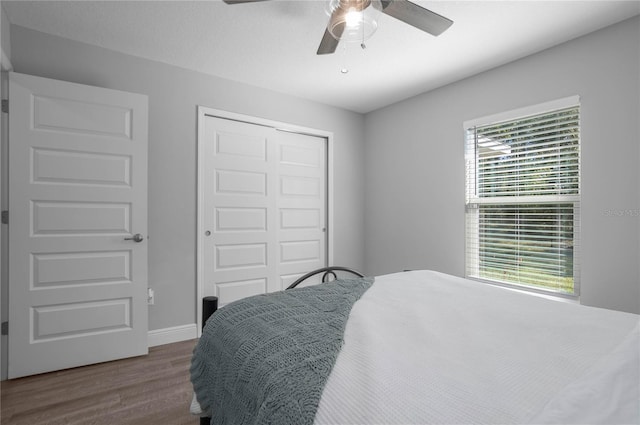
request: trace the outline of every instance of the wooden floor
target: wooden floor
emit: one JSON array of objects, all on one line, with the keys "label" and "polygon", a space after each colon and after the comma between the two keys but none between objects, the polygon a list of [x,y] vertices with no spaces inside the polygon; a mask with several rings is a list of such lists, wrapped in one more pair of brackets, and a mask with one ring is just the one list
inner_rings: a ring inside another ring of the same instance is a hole
[{"label": "wooden floor", "polygon": [[120,425],[135,425],[160,424],[164,425],[199,424],[198,419],[190,415],[189,409],[192,393],[189,377],[190,358],[196,340],[192,340],[150,348],[149,356],[127,359],[1,382],[0,421],[2,425],[76,425],[96,425],[101,424]]}]

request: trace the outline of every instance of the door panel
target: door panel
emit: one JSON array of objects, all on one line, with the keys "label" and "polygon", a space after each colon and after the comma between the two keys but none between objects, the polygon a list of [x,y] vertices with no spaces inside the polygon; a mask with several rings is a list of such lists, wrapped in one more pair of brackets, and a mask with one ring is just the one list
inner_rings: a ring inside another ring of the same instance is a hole
[{"label": "door panel", "polygon": [[130,233],[131,204],[105,203],[67,202],[32,201],[33,232],[35,236],[45,235],[56,236],[83,235],[99,233],[104,234],[108,233],[115,234]]},{"label": "door panel", "polygon": [[278,271],[282,290],[303,274],[326,265],[326,195],[327,191],[326,156],[326,140],[315,136],[286,132],[278,132],[279,163],[278,167],[280,184],[278,196],[278,226],[279,260]]},{"label": "door panel", "polygon": [[[9,253],[10,295],[9,374],[11,378],[143,354],[147,353],[147,122],[147,98],[140,95],[11,73],[10,77],[9,204]],[[135,233],[143,234],[146,239],[139,243],[125,239]]]},{"label": "door panel", "polygon": [[86,251],[81,253],[32,254],[33,267],[32,271],[33,275],[32,288],[36,290],[50,288],[54,286],[83,286],[95,284],[115,283],[131,283],[131,251],[90,252]]},{"label": "door panel", "polygon": [[40,306],[33,308],[33,342],[77,337],[86,335],[131,328],[131,298],[122,299],[108,300],[97,302],[82,302],[51,306]]},{"label": "door panel", "polygon": [[34,174],[33,178],[35,182],[44,183],[60,183],[94,186],[99,185],[122,186],[131,187],[131,156],[108,155],[104,154],[68,151],[60,151],[38,148],[34,148],[33,153]]},{"label": "door panel", "polygon": [[275,265],[273,249],[275,235],[268,230],[274,228],[273,212],[275,204],[273,176],[276,172],[275,163],[275,149],[273,145],[274,130],[266,127],[206,116],[205,121],[205,142],[201,154],[205,156],[204,179],[201,183],[204,193],[203,226],[211,235],[204,237],[204,267],[205,295],[218,295],[222,305],[247,296],[273,291],[277,286],[274,280]]},{"label": "door panel", "polygon": [[202,247],[204,295],[217,295],[221,305],[249,296],[284,289],[291,282],[306,272],[326,265],[326,139],[279,131],[271,127],[209,116],[205,116],[203,136],[200,153],[203,157],[201,178],[202,206]]}]

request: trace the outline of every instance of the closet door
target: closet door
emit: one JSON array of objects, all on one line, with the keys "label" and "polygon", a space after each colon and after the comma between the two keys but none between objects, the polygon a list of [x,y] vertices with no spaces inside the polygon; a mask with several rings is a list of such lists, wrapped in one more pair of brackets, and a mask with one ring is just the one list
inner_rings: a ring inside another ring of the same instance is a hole
[{"label": "closet door", "polygon": [[200,140],[200,179],[199,238],[203,296],[216,295],[222,305],[248,296],[281,290],[302,274],[326,265],[326,191],[326,138],[283,132],[270,127],[205,115]]}]

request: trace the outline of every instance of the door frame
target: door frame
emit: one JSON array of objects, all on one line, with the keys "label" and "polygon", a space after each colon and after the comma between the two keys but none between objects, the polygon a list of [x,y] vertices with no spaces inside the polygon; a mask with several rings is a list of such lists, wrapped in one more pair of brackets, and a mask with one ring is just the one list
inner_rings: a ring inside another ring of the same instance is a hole
[{"label": "door frame", "polygon": [[[0,210],[8,210],[8,114],[0,112]],[[8,234],[6,225],[2,224],[0,227],[0,298],[0,322],[8,322]],[[8,90],[9,80],[8,73],[14,69],[3,48],[0,48],[0,97],[8,101]],[[8,376],[8,335],[0,335],[0,381],[6,380]]]},{"label": "door frame", "polygon": [[196,263],[196,318],[198,337],[201,337],[202,325],[202,302],[204,291],[204,261],[203,257],[205,237],[203,220],[204,214],[204,195],[203,188],[205,159],[202,155],[205,137],[205,127],[204,123],[207,116],[231,120],[273,128],[281,131],[301,134],[324,138],[327,144],[326,176],[327,180],[326,203],[326,228],[327,264],[333,264],[333,198],[334,183],[333,168],[333,132],[262,118],[216,109],[198,105],[197,110],[197,187]]}]

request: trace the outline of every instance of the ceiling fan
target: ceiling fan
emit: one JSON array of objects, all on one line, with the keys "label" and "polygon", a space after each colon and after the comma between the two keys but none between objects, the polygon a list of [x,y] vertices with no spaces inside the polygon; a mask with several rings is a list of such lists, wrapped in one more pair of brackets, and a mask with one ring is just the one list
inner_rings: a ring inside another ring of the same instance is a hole
[{"label": "ceiling fan", "polygon": [[[452,25],[453,21],[407,0],[330,0],[330,16],[328,24],[317,51],[318,55],[330,54],[335,52],[339,42],[347,34],[359,33],[360,29],[355,28],[362,28],[362,39],[371,35],[375,29],[375,22],[368,35],[364,33],[364,17],[366,12],[377,10],[435,36],[439,35]],[[228,4],[240,4],[269,0],[222,0]]]}]

